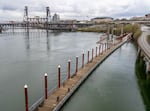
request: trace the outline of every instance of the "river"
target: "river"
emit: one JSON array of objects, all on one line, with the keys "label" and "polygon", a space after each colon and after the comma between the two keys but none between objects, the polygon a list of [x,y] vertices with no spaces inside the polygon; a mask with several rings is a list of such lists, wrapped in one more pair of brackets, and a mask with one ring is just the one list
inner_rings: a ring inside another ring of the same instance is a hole
[{"label": "river", "polygon": [[131,43],[127,43],[117,50],[102,63],[92,74],[85,82],[77,91],[61,110],[62,111],[146,111],[145,108],[142,97],[140,93],[140,89],[138,85],[138,81],[135,72],[135,64],[137,53],[135,46]]},{"label": "river", "polygon": [[[75,71],[75,57],[79,55],[79,61],[81,60],[81,56],[83,49],[87,53],[86,51],[96,47],[96,43],[98,40],[101,34],[97,33],[70,32],[49,32],[48,34],[43,30],[30,30],[28,35],[25,30],[17,29],[13,31],[9,30],[0,34],[0,91],[0,105],[1,111],[25,111],[24,98],[24,84],[27,84],[29,87],[29,107],[38,100],[38,99],[44,95],[44,73],[47,72],[48,74],[48,88],[49,90],[55,87],[57,83],[57,67],[60,63],[61,67],[61,78],[65,80],[67,73],[67,63],[68,59],[71,59],[71,69],[72,75]],[[80,67],[82,63],[80,62]]]},{"label": "river", "polygon": [[[18,29],[13,32],[9,30],[0,34],[0,99],[0,106],[2,111],[25,111],[24,98],[24,84],[27,84],[29,87],[29,105],[31,105],[37,101],[40,97],[44,95],[44,73],[47,72],[48,74],[48,89],[51,89],[57,85],[57,67],[60,63],[61,67],[61,78],[65,80],[67,73],[67,63],[68,59],[71,59],[71,69],[72,75],[75,71],[75,56],[79,56],[79,61],[81,61],[81,55],[83,50],[87,53],[87,49],[91,51],[91,49],[96,47],[96,42],[99,38],[101,34],[97,33],[69,32],[49,32],[48,34],[43,30],[30,30],[29,34],[26,33],[25,30],[20,30]],[[126,44],[115,52],[98,67],[89,78],[75,94],[66,105],[62,110],[65,111],[145,111],[142,98],[141,97],[135,74],[135,68],[136,50],[133,44],[129,43]],[[87,58],[84,59],[87,60]]]}]

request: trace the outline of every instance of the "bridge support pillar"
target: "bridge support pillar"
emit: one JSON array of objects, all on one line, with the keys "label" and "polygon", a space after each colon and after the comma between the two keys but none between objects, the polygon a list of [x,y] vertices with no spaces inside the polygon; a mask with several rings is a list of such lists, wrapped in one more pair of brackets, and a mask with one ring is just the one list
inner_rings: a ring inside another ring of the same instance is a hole
[{"label": "bridge support pillar", "polygon": [[148,66],[146,67],[148,67],[147,72],[150,76],[150,62],[148,62]]},{"label": "bridge support pillar", "polygon": [[140,57],[143,58],[144,58],[144,54],[141,50],[140,52]]},{"label": "bridge support pillar", "polygon": [[146,71],[145,71],[147,76],[146,77],[149,81],[150,77],[150,63],[148,62],[146,62]]},{"label": "bridge support pillar", "polygon": [[149,62],[148,69],[148,74],[150,74],[150,64]]}]

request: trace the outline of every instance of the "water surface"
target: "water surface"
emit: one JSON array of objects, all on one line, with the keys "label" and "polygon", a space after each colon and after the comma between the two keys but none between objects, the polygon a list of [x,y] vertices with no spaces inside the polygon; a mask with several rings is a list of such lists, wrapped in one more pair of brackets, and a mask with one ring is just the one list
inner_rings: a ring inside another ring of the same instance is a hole
[{"label": "water surface", "polygon": [[135,48],[133,44],[131,43],[127,43],[120,48],[116,51],[103,62],[92,74],[79,89],[66,104],[62,109],[61,111],[145,111],[145,107],[141,96],[139,86],[138,88],[137,80],[135,72],[135,68],[136,54],[137,53]]},{"label": "water surface", "polygon": [[[37,101],[40,97],[44,95],[44,80],[43,76],[46,71],[48,74],[49,90],[56,86],[57,82],[57,67],[60,63],[61,67],[61,78],[65,80],[67,73],[67,63],[68,59],[71,59],[71,69],[72,75],[75,71],[75,56],[79,56],[79,61],[81,61],[81,55],[83,50],[86,51],[96,47],[96,42],[101,34],[97,33],[70,32],[49,32],[48,34],[43,30],[31,30],[28,35],[25,30],[16,30],[13,33],[10,29],[8,32],[3,32],[0,36],[0,106],[2,111],[24,111],[24,84],[28,84],[29,88],[29,105],[30,105]],[[81,67],[81,62],[80,65]]]}]

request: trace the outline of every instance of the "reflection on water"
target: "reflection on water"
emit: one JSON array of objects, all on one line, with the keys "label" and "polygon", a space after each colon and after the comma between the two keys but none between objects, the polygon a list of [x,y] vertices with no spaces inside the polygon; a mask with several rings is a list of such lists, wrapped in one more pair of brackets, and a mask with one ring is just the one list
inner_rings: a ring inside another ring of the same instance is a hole
[{"label": "reflection on water", "polygon": [[[44,93],[44,80],[43,76],[46,71],[48,74],[48,79],[49,87],[48,85],[49,90],[54,87],[57,83],[57,67],[60,63],[61,67],[61,74],[62,72],[61,78],[65,80],[67,73],[67,63],[68,59],[71,59],[71,67],[72,75],[75,71],[75,56],[79,56],[79,61],[81,61],[81,56],[82,50],[86,51],[96,47],[96,42],[101,34],[97,33],[92,33],[70,32],[61,32],[61,33],[49,31],[47,34],[45,30],[36,30],[38,29],[29,30],[29,34],[25,29],[15,30],[13,34],[12,31],[4,32],[0,35],[0,89],[0,102],[1,110],[6,111],[24,111],[24,92],[23,88],[24,84],[29,84],[29,104],[31,105],[41,97]],[[80,67],[82,62],[79,62]],[[87,60],[86,56],[84,60]]]},{"label": "reflection on water", "polygon": [[[28,49],[30,49],[30,35],[32,37],[36,37],[37,39],[41,37],[42,36],[40,30],[37,30],[37,32],[31,32],[31,34],[28,30],[25,37],[26,39],[27,50]],[[49,31],[47,29],[46,34],[46,41],[47,49],[48,51],[50,47],[49,44]],[[54,35],[55,35],[55,34],[54,33]]]}]

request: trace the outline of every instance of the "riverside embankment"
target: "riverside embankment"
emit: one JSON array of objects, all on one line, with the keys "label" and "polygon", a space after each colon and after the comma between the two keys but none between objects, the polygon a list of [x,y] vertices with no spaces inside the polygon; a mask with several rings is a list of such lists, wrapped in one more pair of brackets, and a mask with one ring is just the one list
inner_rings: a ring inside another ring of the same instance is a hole
[{"label": "riverside embankment", "polygon": [[143,26],[142,29],[143,33],[142,34],[138,40],[139,50],[138,56],[136,62],[136,73],[138,78],[138,82],[141,90],[141,95],[142,93],[143,98],[146,108],[147,111],[150,111],[150,95],[149,97],[150,89],[149,91],[150,87],[150,79],[149,66],[149,62],[148,58],[150,57],[150,51],[149,53],[150,46],[148,42],[149,42],[148,39],[148,35],[150,34],[149,31],[149,27]]},{"label": "riverside embankment", "polygon": [[108,25],[107,23],[106,25],[102,25],[98,26],[97,25],[95,26],[83,28],[79,28],[78,31],[85,32],[95,32],[100,33],[98,32],[105,33],[109,33],[113,34],[112,33],[117,36],[120,36],[121,33],[128,33],[132,32],[133,35],[131,36],[135,39],[133,40],[137,40],[139,36],[140,36],[142,32],[141,33],[140,25],[138,24],[123,24],[125,25],[121,24],[110,24]]}]

